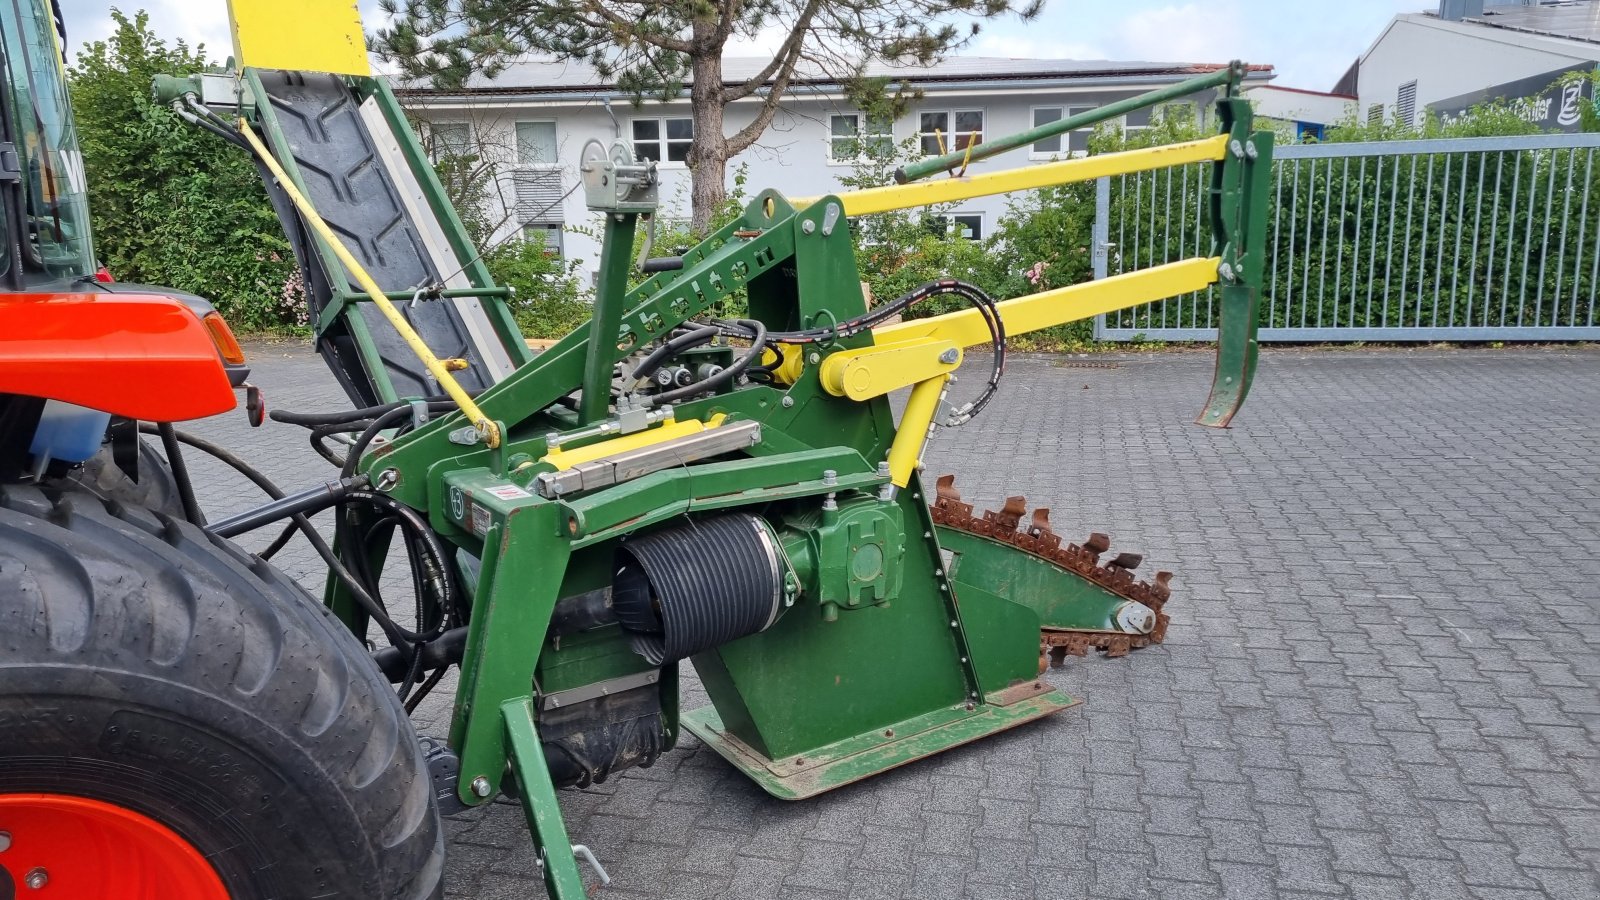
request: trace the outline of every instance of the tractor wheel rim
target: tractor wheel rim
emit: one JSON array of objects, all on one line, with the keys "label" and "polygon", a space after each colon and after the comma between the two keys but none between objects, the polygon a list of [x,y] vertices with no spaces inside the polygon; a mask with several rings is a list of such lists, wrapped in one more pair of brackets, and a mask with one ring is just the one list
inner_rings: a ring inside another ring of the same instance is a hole
[{"label": "tractor wheel rim", "polygon": [[155,900],[159,898],[183,898],[187,900],[228,900],[229,895],[216,871],[198,850],[168,827],[141,813],[108,802],[61,794],[0,794],[0,896],[8,886],[19,900],[36,896],[43,900]]}]

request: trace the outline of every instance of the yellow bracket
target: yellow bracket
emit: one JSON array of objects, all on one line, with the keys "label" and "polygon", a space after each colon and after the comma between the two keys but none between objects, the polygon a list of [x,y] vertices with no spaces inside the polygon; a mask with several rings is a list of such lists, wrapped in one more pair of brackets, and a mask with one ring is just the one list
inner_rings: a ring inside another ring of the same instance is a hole
[{"label": "yellow bracket", "polygon": [[614,438],[571,450],[556,450],[550,452],[540,461],[552,465],[559,471],[565,471],[579,465],[609,456],[638,449],[678,438],[700,433],[720,427],[726,419],[726,414],[720,412],[704,422],[697,420],[680,421],[669,419],[657,427],[641,432]]},{"label": "yellow bracket", "polygon": [[[875,187],[836,195],[846,216],[864,215],[1077,182],[1091,181],[1101,177],[1146,171],[1191,163],[1223,160],[1227,151],[1228,134],[1170,145],[1091,156],[976,175],[902,185]],[[798,209],[816,202],[819,198],[797,198],[790,201]]]},{"label": "yellow bracket", "polygon": [[837,352],[829,356],[821,365],[820,382],[829,393],[861,402],[953,371],[960,365],[962,357],[961,349],[953,341],[921,338],[899,343]]},{"label": "yellow bracket", "polygon": [[334,73],[368,77],[371,73],[358,5],[354,0],[229,0],[228,5],[236,65],[239,70],[248,67]]},{"label": "yellow bracket", "polygon": [[431,374],[483,436],[488,448],[499,447],[501,438],[498,428],[485,415],[450,372],[450,367],[433,353],[374,279],[360,264],[321,217],[245,120],[240,118],[239,130],[250,144],[257,156],[270,171],[301,214],[304,221],[322,238]]}]

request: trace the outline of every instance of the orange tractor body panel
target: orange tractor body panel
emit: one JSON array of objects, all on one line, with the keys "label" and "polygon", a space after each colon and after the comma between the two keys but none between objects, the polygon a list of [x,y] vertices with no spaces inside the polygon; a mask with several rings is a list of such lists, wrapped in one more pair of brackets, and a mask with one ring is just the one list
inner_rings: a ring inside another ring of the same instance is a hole
[{"label": "orange tractor body panel", "polygon": [[0,391],[54,399],[134,419],[162,422],[180,421],[218,414],[233,409],[237,402],[211,333],[199,317],[178,299],[152,294],[69,293],[0,293]]}]

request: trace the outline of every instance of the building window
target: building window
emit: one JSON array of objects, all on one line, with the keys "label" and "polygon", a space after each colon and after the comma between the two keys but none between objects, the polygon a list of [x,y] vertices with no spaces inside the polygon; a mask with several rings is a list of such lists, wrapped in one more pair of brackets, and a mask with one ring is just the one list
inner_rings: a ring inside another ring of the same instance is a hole
[{"label": "building window", "polygon": [[1296,141],[1300,143],[1315,142],[1322,142],[1325,138],[1325,125],[1317,123],[1295,122]]},{"label": "building window", "polygon": [[429,142],[429,156],[435,162],[448,157],[458,157],[472,154],[471,126],[466,123],[433,123],[428,126]]},{"label": "building window", "polygon": [[830,115],[830,134],[829,157],[832,162],[849,162],[866,157],[881,157],[891,152],[893,144],[891,121],[875,117],[868,117],[856,112]]},{"label": "building window", "polygon": [[956,110],[950,111],[921,112],[919,120],[919,134],[921,150],[924,155],[935,155],[962,150],[983,141],[984,129],[984,112],[980,110]]},{"label": "building window", "polygon": [[518,165],[527,166],[550,166],[559,163],[555,121],[520,121],[515,123]]},{"label": "building window", "polygon": [[1367,121],[1369,125],[1381,125],[1384,117],[1384,108],[1382,104],[1372,104],[1368,106],[1367,117]]},{"label": "building window", "polygon": [[984,238],[984,228],[983,213],[955,213],[931,216],[924,220],[924,226],[929,232],[938,237],[958,236],[975,242]]},{"label": "building window", "polygon": [[693,140],[693,119],[685,117],[670,118],[635,119],[632,123],[632,134],[633,148],[636,158],[668,163],[686,163]]},{"label": "building window", "polygon": [[[1070,156],[1081,156],[1087,153],[1092,126],[1073,130],[1064,136],[1058,135],[1032,143],[1029,156],[1034,159],[1048,159],[1062,155],[1064,150]],[[1038,127],[1093,110],[1093,106],[1072,106],[1066,107],[1054,106],[1050,107],[1033,107],[1032,112],[1032,127]]]},{"label": "building window", "polygon": [[562,223],[558,222],[549,221],[525,224],[522,229],[523,239],[530,242],[537,241],[543,246],[545,255],[561,259],[564,255]]},{"label": "building window", "polygon": [[1410,127],[1414,123],[1417,87],[1417,81],[1413,80],[1400,86],[1397,93],[1396,114],[1396,122]]}]

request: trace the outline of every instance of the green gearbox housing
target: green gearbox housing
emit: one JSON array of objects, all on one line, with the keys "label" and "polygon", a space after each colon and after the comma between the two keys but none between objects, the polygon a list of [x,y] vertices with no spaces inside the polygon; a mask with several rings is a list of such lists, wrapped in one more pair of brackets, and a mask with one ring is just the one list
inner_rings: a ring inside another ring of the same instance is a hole
[{"label": "green gearbox housing", "polygon": [[905,547],[905,532],[898,507],[859,494],[844,498],[826,498],[822,505],[785,516],[782,523],[786,534],[785,547],[802,576],[806,596],[816,599],[824,621],[834,621],[841,611],[888,604],[899,595],[903,578],[900,563]]}]

